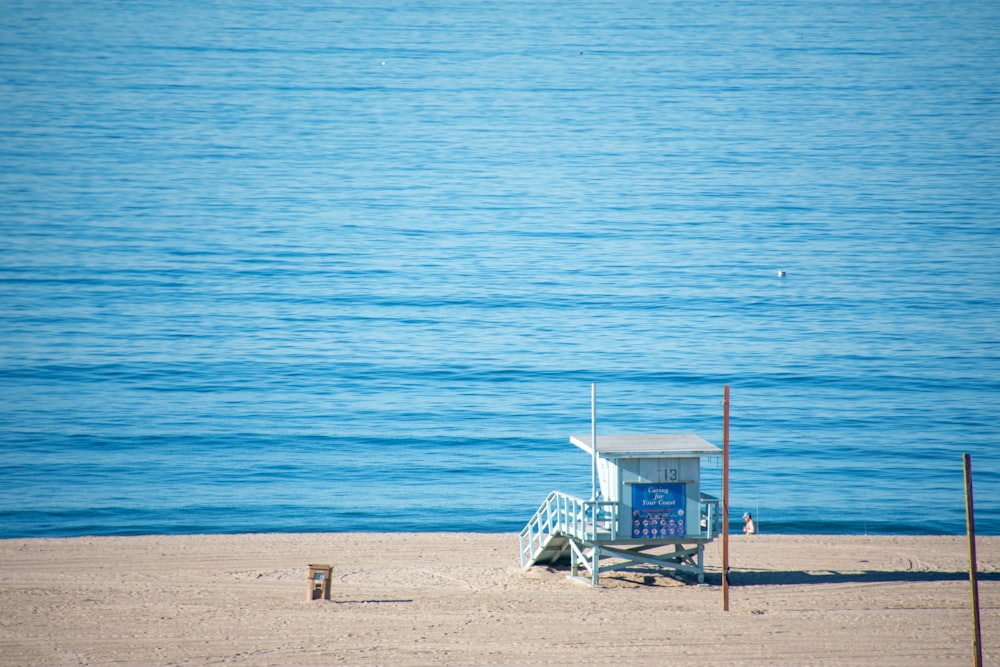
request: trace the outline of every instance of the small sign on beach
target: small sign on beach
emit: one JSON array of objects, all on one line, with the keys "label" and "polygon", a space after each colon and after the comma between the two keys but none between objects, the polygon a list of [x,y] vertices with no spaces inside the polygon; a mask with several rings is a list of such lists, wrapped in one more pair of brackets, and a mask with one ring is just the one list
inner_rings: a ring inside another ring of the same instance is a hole
[{"label": "small sign on beach", "polygon": [[309,600],[331,600],[331,591],[332,565],[326,564],[309,564]]}]

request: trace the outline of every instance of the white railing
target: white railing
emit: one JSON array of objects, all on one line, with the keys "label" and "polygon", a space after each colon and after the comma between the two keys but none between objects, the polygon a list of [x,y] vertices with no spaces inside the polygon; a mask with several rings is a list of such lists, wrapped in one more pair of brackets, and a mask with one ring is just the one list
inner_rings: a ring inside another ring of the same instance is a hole
[{"label": "white railing", "polygon": [[553,536],[562,536],[587,541],[596,541],[599,534],[610,535],[617,523],[618,503],[605,501],[590,502],[556,491],[552,491],[548,496],[522,531],[520,537],[521,564],[524,568],[540,554]]},{"label": "white railing", "polygon": [[[600,539],[613,540],[617,530],[619,503],[610,501],[586,501],[554,490],[548,496],[520,533],[520,554],[522,567],[527,567],[540,555],[553,537],[563,537],[593,543]],[[701,493],[699,534],[685,536],[694,539],[712,541],[721,529],[720,502],[718,498]]]},{"label": "white railing", "polygon": [[721,522],[720,501],[718,498],[702,493],[700,500],[700,516],[701,518],[699,538],[711,541],[721,530]]}]

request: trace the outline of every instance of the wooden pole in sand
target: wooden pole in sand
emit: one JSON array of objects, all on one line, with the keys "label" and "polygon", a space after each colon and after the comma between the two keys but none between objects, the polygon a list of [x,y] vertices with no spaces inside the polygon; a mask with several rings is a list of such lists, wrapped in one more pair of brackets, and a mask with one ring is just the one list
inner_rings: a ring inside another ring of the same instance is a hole
[{"label": "wooden pole in sand", "polygon": [[974,659],[973,664],[977,667],[983,667],[982,654],[981,631],[977,573],[977,564],[975,536],[973,490],[971,471],[971,461],[969,453],[963,453],[965,486],[967,530],[969,557],[969,572],[971,588],[971,599],[973,619],[973,635]]},{"label": "wooden pole in sand", "polygon": [[724,385],[724,394],[723,437],[723,491],[722,514],[722,533],[723,538],[722,551],[722,576],[723,610],[729,612],[729,555],[728,551],[729,541],[729,422],[729,385]]}]

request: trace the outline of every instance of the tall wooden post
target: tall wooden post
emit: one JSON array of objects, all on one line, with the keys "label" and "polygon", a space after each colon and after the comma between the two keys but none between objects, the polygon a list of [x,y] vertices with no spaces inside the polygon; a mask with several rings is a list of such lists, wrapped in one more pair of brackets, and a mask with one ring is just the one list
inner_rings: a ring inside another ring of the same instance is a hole
[{"label": "tall wooden post", "polygon": [[723,538],[722,549],[722,575],[723,611],[729,611],[729,555],[728,551],[729,541],[729,396],[730,388],[728,384],[724,388],[723,441],[723,483],[722,516],[722,534]]},{"label": "tall wooden post", "polygon": [[963,453],[966,503],[966,512],[969,558],[969,573],[971,588],[971,598],[973,621],[973,636],[974,658],[973,664],[977,667],[982,667],[982,654],[980,610],[978,591],[976,544],[975,534],[973,490],[971,471],[971,459],[968,453]]}]

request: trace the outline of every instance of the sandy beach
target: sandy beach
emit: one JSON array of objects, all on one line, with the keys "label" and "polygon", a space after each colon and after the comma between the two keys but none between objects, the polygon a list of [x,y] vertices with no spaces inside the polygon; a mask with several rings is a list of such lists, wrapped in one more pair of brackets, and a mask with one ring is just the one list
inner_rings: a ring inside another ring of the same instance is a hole
[{"label": "sandy beach", "polygon": [[[345,533],[341,534],[275,534],[0,540],[0,663],[7,665],[437,665],[723,664],[770,665],[971,665],[972,639],[967,547],[964,537],[735,535],[731,543],[730,612],[722,611],[720,541],[707,547],[708,584],[683,584],[650,569],[608,573],[596,589],[567,578],[565,568],[519,568],[516,534]],[[1000,660],[1000,536],[978,538],[984,655],[986,665]],[[332,563],[332,601],[309,601],[308,564]]]}]

